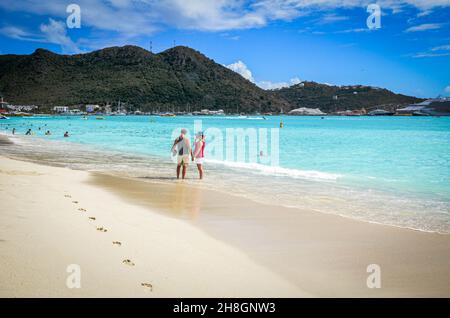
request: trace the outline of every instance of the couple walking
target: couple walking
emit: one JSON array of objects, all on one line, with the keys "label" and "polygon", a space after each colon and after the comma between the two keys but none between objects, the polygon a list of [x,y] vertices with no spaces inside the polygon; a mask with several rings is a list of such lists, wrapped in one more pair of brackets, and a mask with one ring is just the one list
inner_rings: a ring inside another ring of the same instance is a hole
[{"label": "couple walking", "polygon": [[194,149],[192,150],[189,139],[186,136],[187,130],[183,128],[179,137],[176,138],[172,147],[172,153],[177,156],[177,180],[180,176],[180,171],[181,169],[182,179],[184,179],[186,174],[186,170],[190,159],[196,163],[198,170],[200,179],[203,179],[203,166],[205,143],[205,138],[202,132],[197,132],[194,145]]}]

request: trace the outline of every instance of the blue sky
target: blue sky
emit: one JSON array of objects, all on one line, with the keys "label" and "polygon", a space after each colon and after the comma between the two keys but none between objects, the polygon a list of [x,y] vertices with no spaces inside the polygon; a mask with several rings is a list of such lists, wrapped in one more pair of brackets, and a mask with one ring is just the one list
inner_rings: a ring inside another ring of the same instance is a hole
[{"label": "blue sky", "polygon": [[[227,66],[264,88],[278,88],[305,80],[336,85],[360,84],[384,87],[399,93],[423,97],[450,96],[450,0],[382,0],[378,1],[354,0],[163,0],[74,0],[68,1],[0,0],[0,54],[28,54],[40,47],[59,53],[69,54],[87,52],[110,46],[132,44],[148,49],[152,40],[153,52],[159,52],[175,45],[185,45],[197,49],[217,62]],[[381,10],[381,28],[370,29],[366,21],[370,14],[366,7],[372,3],[378,4]],[[69,28],[66,20],[70,13],[66,12],[67,6],[72,3],[80,6],[81,28]]]}]

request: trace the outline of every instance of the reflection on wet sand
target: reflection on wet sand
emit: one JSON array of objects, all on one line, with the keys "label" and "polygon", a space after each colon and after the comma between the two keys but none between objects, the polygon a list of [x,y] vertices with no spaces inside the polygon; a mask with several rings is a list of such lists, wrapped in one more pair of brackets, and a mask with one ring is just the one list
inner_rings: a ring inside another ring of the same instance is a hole
[{"label": "reflection on wet sand", "polygon": [[0,146],[10,145],[14,144],[5,136],[0,135]]},{"label": "reflection on wet sand", "polygon": [[[175,181],[175,178],[165,178],[165,181],[170,180],[174,180],[174,184],[168,184],[160,183],[156,184],[151,182],[136,182],[136,180],[115,177],[102,174],[93,174],[93,183],[99,184],[111,190],[115,190],[120,189],[120,194],[125,197],[130,198],[135,203],[147,206],[152,206],[167,213],[173,217],[191,220],[198,220],[201,208],[203,202],[202,197],[202,189],[191,185],[183,181]],[[164,181],[162,177],[159,181]]]},{"label": "reflection on wet sand", "polygon": [[[426,233],[362,222],[306,210],[258,203],[251,200],[217,191],[199,188],[195,179],[145,182],[140,179],[123,178],[93,173],[90,183],[107,189],[133,204],[138,204],[149,207],[151,211],[163,213],[169,216],[189,221],[212,237],[241,250],[252,259],[278,273],[313,294],[321,296],[348,296],[369,297],[421,295],[436,296],[449,294],[448,284],[439,277],[449,277],[449,236]],[[383,266],[384,287],[375,291],[366,287],[367,274],[366,267],[375,261]],[[432,267],[433,271],[423,270]]]}]

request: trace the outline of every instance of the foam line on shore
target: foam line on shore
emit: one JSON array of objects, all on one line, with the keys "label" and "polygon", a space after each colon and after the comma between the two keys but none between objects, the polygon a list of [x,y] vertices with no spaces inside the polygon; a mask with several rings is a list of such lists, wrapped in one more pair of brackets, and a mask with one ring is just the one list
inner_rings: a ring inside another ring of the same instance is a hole
[{"label": "foam line on shore", "polygon": [[224,165],[231,168],[251,170],[252,172],[259,173],[265,175],[269,175],[287,177],[302,179],[312,180],[317,181],[335,181],[343,175],[339,174],[329,173],[319,171],[309,170],[301,170],[277,166],[273,166],[265,165],[257,163],[252,163],[236,162],[206,159],[205,162]]}]

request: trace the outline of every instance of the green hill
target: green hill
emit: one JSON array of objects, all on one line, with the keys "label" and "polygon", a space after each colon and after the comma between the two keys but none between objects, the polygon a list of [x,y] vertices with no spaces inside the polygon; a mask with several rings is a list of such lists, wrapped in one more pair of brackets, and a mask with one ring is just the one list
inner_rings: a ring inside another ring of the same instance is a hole
[{"label": "green hill", "polygon": [[334,86],[310,82],[304,82],[299,84],[273,91],[279,97],[284,99],[289,102],[290,106],[288,110],[302,107],[313,108],[319,108],[326,113],[331,112],[347,110],[352,110],[364,108],[369,110],[376,107],[380,107],[391,110],[396,108],[400,105],[416,103],[424,100],[413,97],[394,93],[386,89],[377,88],[368,86],[357,85],[353,86]]},{"label": "green hill", "polygon": [[120,100],[127,103],[130,108],[144,111],[157,110],[180,110],[223,109],[229,112],[277,111],[282,107],[287,107],[287,103],[270,92],[263,90],[234,72],[192,49],[180,46],[155,54],[135,46],[125,46],[108,48],[86,54],[70,55],[59,55],[40,48],[30,55],[0,55],[0,91],[7,101],[17,104],[35,104],[41,106],[112,103]]},{"label": "green hill", "polygon": [[199,52],[187,47],[180,46],[155,54],[135,46],[107,48],[89,53],[73,55],[59,55],[43,49],[38,49],[31,55],[0,55],[0,94],[8,101],[14,104],[33,104],[41,106],[41,110],[57,105],[101,104],[121,102],[125,102],[128,110],[155,111],[196,111],[206,108],[213,110],[222,109],[229,113],[244,112],[271,112],[286,111],[300,107],[319,108],[326,112],[349,109],[370,108],[382,104],[404,104],[420,101],[417,98],[396,94],[384,89],[378,89],[364,86],[340,87],[308,82],[273,91],[264,90],[232,71],[208,58]]}]

